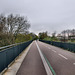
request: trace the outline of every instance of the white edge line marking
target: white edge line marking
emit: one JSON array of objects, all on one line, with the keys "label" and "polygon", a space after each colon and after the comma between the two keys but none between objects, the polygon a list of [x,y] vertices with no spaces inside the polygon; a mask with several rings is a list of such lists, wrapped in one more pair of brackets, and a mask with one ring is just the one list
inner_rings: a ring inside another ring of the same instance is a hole
[{"label": "white edge line marking", "polygon": [[42,60],[44,66],[46,71],[47,75],[53,75],[45,59],[38,45],[36,41],[35,42],[37,47]]},{"label": "white edge line marking", "polygon": [[57,54],[67,60],[69,58],[67,58],[61,54]]},{"label": "white edge line marking", "polygon": [[52,51],[56,53],[55,49],[54,51],[53,49]]}]

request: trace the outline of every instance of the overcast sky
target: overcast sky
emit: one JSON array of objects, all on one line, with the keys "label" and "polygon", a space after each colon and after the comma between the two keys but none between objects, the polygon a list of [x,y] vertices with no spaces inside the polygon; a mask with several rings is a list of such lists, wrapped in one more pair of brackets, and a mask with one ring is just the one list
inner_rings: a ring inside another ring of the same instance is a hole
[{"label": "overcast sky", "polygon": [[37,34],[38,33],[43,31],[47,31],[51,33],[55,31],[57,31],[59,34],[62,30],[67,29],[74,29],[75,27],[75,0],[0,0],[0,13],[7,14],[13,13],[16,14],[20,14],[24,16],[27,16],[29,21],[30,21],[31,25],[30,31],[31,31]]}]

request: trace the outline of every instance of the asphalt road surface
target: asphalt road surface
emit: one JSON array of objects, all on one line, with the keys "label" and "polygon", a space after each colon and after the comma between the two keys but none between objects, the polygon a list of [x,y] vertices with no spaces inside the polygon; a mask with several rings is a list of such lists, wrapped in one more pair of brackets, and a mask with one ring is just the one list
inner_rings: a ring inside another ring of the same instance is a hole
[{"label": "asphalt road surface", "polygon": [[19,70],[18,69],[17,75],[47,75],[44,67],[40,56],[36,45],[34,41],[29,51],[22,64]]},{"label": "asphalt road surface", "polygon": [[51,45],[38,41],[35,42],[36,41],[34,41],[28,53],[21,66],[17,73],[17,75],[48,75],[46,70],[43,64],[43,61],[41,59],[40,54],[37,47],[36,42],[37,42],[37,43],[39,47],[39,48],[43,54],[47,59],[52,67],[56,74],[57,75],[75,75],[75,54],[71,52],[65,50]]}]

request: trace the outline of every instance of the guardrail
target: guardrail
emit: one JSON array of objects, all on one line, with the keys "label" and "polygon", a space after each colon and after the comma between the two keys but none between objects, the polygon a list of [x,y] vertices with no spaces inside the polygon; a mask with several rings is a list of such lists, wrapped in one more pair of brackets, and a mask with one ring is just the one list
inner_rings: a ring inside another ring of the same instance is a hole
[{"label": "guardrail", "polygon": [[[0,49],[4,49],[5,50],[0,51],[0,72],[1,72],[6,68],[7,68],[10,63],[24,50],[32,41],[28,41],[28,42],[19,43],[10,45],[4,47],[0,47]],[[9,48],[10,46],[11,48]],[[13,46],[14,47],[12,47],[12,46]],[[5,48],[6,48],[7,49],[5,49]]]},{"label": "guardrail", "polygon": [[22,43],[17,43],[5,46],[1,47],[0,46],[0,50],[1,50],[11,47],[24,43],[26,42],[20,42]]},{"label": "guardrail", "polygon": [[75,52],[75,43],[67,43],[59,42],[51,41],[41,40],[39,41],[44,42],[58,47],[66,49],[72,52]]}]

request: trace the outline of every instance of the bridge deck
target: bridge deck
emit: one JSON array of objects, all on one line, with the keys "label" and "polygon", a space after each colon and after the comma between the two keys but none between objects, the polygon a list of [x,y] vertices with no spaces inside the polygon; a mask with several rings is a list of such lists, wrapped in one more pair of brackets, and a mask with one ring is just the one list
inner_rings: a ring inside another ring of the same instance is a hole
[{"label": "bridge deck", "polygon": [[29,51],[22,64],[20,68],[17,73],[17,75],[47,75],[44,67],[40,56],[35,43],[34,41]]}]

